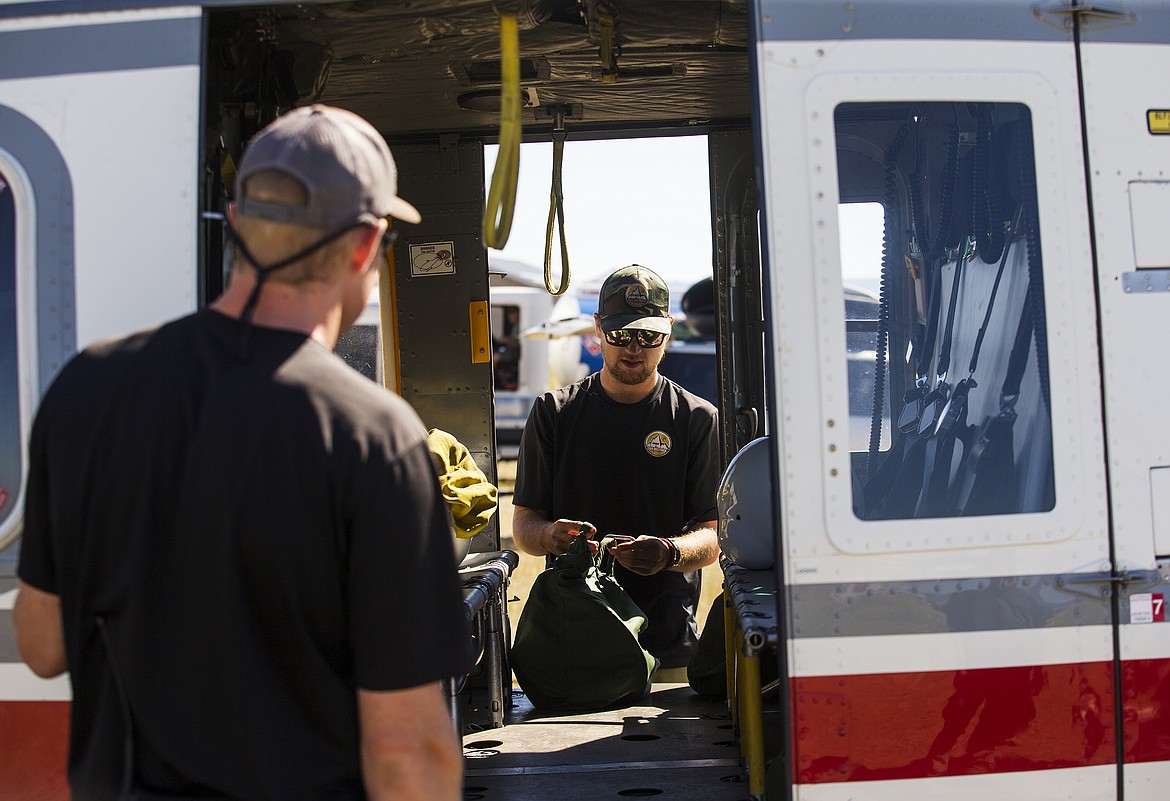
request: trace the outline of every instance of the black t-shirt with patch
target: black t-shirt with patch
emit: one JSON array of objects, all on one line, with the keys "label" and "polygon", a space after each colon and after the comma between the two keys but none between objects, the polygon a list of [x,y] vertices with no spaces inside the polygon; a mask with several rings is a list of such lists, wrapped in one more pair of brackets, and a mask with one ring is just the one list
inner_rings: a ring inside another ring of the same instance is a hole
[{"label": "black t-shirt with patch", "polygon": [[363,799],[355,689],[392,690],[429,683],[470,669],[470,637],[455,568],[450,531],[421,423],[404,401],[359,375],[317,342],[299,333],[256,326],[248,336],[249,359],[240,359],[243,330],[240,322],[207,309],[157,329],[92,347],[67,365],[44,398],[32,431],[20,578],[60,597],[74,697],[69,776],[78,800],[114,799],[122,773],[123,715],[95,619],[104,616],[132,713],[137,783],[147,791],[253,799]]},{"label": "black t-shirt with patch", "polygon": [[[673,537],[681,533],[686,525],[715,518],[719,471],[716,412],[712,405],[661,375],[655,389],[644,399],[631,405],[615,401],[603,391],[598,373],[572,385],[543,394],[534,404],[522,436],[513,503],[543,512],[551,519],[585,520],[597,526],[598,538],[613,534]],[[646,614],[649,622],[641,637],[642,644],[668,668],[685,665],[697,640],[695,614],[700,591],[700,571],[681,573],[666,570],[652,576],[639,576],[618,565],[614,571],[620,583]]]}]

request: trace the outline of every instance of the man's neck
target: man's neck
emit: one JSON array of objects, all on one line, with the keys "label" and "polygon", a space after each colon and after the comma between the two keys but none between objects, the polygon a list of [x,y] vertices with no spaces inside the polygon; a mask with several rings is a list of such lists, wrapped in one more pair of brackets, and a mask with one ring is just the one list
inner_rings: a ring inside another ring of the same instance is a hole
[{"label": "man's neck", "polygon": [[[296,286],[268,279],[265,283],[251,318],[254,325],[297,331],[317,340],[330,350],[336,345],[339,335],[341,313],[339,304],[325,286],[310,284]],[[255,282],[253,277],[234,276],[228,288],[211,306],[214,310],[236,319],[240,317]]]},{"label": "man's neck", "polygon": [[599,374],[602,387],[607,395],[612,399],[621,403],[631,404],[639,402],[651,394],[657,385],[659,378],[657,371],[652,372],[646,380],[635,385],[626,384],[618,380],[609,373],[608,369],[603,367]]}]

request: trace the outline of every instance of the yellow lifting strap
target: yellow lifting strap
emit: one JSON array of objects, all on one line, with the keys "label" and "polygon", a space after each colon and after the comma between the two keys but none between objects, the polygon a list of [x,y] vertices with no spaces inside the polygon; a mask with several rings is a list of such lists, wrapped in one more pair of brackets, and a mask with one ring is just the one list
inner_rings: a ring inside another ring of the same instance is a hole
[{"label": "yellow lifting strap", "polygon": [[[565,235],[562,181],[562,166],[565,137],[562,108],[555,112],[556,121],[552,135],[553,149],[553,164],[549,214],[547,223],[543,265],[545,289],[553,296],[565,294],[570,282],[570,265]],[[559,288],[554,289],[552,282],[551,267],[554,220],[557,225],[560,240],[561,262],[561,279]]]},{"label": "yellow lifting strap", "polygon": [[514,212],[519,170],[520,142],[522,136],[518,18],[516,13],[500,12],[501,89],[500,96],[501,109],[499,150],[489,189],[483,224],[485,246],[499,250],[507,244]]}]

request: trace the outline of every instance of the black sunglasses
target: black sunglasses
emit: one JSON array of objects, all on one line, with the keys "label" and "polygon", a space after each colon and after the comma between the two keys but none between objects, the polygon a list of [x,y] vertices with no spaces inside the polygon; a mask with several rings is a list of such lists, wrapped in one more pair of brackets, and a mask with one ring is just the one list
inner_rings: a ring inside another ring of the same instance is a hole
[{"label": "black sunglasses", "polygon": [[661,346],[667,336],[661,332],[639,329],[635,330],[629,329],[619,329],[614,331],[604,332],[604,337],[609,344],[618,347],[627,347],[636,335],[639,346],[646,349],[655,348]]}]

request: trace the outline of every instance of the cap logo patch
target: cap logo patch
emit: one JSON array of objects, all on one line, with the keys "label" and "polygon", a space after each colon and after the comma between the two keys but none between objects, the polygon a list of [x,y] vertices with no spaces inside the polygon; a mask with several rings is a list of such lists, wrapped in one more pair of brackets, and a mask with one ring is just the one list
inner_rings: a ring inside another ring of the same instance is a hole
[{"label": "cap logo patch", "polygon": [[645,287],[640,284],[634,284],[627,287],[625,294],[625,299],[628,306],[637,309],[643,308],[649,301],[648,293]]},{"label": "cap logo patch", "polygon": [[644,442],[644,447],[647,453],[654,457],[661,457],[666,455],[671,450],[672,444],[670,436],[662,431],[652,431],[646,438]]}]

